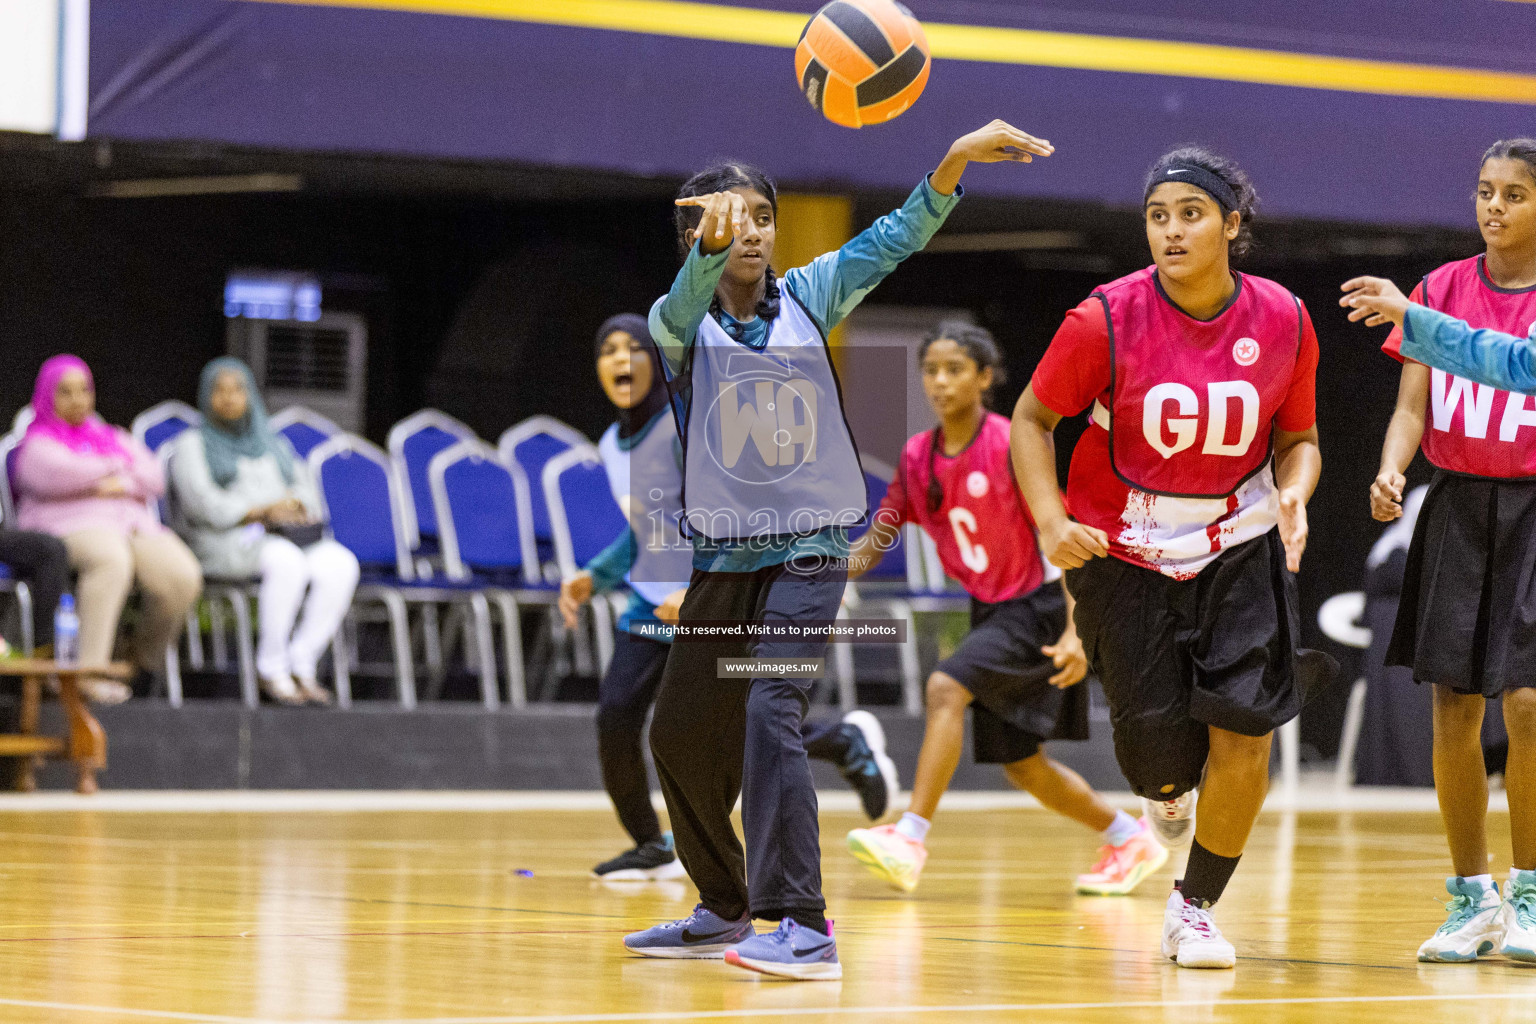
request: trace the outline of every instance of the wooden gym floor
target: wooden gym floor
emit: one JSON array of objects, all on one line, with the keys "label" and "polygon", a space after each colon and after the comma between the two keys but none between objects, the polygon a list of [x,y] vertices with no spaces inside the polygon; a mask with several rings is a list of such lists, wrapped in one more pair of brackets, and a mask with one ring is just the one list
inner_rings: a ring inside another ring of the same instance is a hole
[{"label": "wooden gym floor", "polygon": [[[923,884],[911,898],[880,887],[844,852],[842,834],[862,821],[851,812],[824,812],[825,878],[846,972],[842,983],[777,983],[715,963],[629,958],[619,943],[624,932],[688,913],[694,894],[683,882],[608,887],[588,877],[589,865],[621,847],[621,832],[607,811],[134,812],[16,810],[7,802],[0,821],[0,1022],[128,1022],[381,1021],[495,1024],[601,1021],[980,1022],[1026,1020],[1215,1022],[1536,1021],[1536,969],[1497,959],[1461,966],[1418,965],[1413,951],[1440,922],[1446,857],[1433,812],[1266,812],[1218,917],[1241,957],[1235,972],[1181,971],[1156,956],[1161,909],[1173,871],[1166,869],[1133,898],[1082,898],[1070,892],[1070,877],[1093,857],[1093,837],[1041,810],[952,811],[940,815]],[[1506,818],[1492,817],[1497,876],[1509,863]]]}]

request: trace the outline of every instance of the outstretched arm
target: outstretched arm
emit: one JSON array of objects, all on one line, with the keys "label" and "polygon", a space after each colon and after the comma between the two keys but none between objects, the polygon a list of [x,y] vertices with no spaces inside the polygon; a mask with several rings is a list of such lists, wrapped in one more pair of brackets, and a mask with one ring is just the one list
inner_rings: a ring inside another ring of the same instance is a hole
[{"label": "outstretched arm", "polygon": [[790,270],[785,276],[785,285],[826,332],[838,325],[870,292],[904,260],[923,249],[945,221],[963,193],[958,184],[968,162],[1031,162],[1035,156],[1049,156],[1054,150],[1048,141],[1038,139],[997,119],[990,124],[957,140],[935,170],[916,188],[901,208],[884,216],[837,251],[825,254],[806,266]]},{"label": "outstretched arm", "polygon": [[1352,309],[1348,319],[1374,326],[1394,321],[1403,329],[1401,356],[1485,385],[1522,393],[1536,393],[1536,340],[1487,329],[1473,328],[1466,322],[1408,300],[1392,282],[1382,278],[1360,277],[1345,283],[1341,304]]}]

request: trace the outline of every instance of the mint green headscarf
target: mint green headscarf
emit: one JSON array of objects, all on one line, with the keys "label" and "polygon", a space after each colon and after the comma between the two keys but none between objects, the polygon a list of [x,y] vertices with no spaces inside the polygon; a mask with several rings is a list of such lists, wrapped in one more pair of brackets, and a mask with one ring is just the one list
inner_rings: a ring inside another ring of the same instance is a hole
[{"label": "mint green headscarf", "polygon": [[[204,417],[200,429],[206,458],[212,478],[221,487],[226,487],[235,479],[239,458],[256,459],[269,454],[276,458],[284,478],[290,485],[294,480],[294,469],[289,447],[270,428],[266,409],[249,367],[241,360],[231,357],[219,357],[208,363],[202,371],[198,395],[198,407]],[[211,408],[211,395],[218,377],[224,371],[234,371],[242,376],[247,394],[247,411],[239,421],[218,420]]]}]

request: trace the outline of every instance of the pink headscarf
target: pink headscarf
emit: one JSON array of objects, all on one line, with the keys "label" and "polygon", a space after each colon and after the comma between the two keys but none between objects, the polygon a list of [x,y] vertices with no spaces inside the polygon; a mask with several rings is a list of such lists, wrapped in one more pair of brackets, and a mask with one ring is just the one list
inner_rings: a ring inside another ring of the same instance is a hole
[{"label": "pink headscarf", "polygon": [[61,378],[70,370],[79,370],[94,387],[92,374],[86,363],[75,355],[61,354],[50,358],[42,364],[36,382],[32,402],[34,417],[26,432],[26,439],[44,437],[62,444],[76,452],[101,456],[128,455],[114,429],[94,413],[77,427],[68,423],[55,412],[55,393]]}]

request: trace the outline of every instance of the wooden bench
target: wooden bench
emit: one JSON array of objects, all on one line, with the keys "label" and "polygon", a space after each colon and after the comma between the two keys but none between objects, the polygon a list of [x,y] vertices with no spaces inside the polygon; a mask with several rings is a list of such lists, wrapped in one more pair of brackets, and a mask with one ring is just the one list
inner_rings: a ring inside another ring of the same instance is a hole
[{"label": "wooden bench", "polygon": [[[20,757],[16,788],[21,791],[35,791],[35,766],[43,758],[66,759],[75,762],[79,775],[76,791],[85,794],[97,792],[96,772],[105,767],[107,744],[105,732],[81,696],[78,684],[80,675],[127,680],[132,675],[130,666],[121,664],[87,669],[39,659],[0,659],[0,678],[21,678],[20,733],[0,735],[0,756]],[[37,730],[44,678],[56,676],[60,684],[60,695],[68,725],[67,736],[38,735]]]}]

